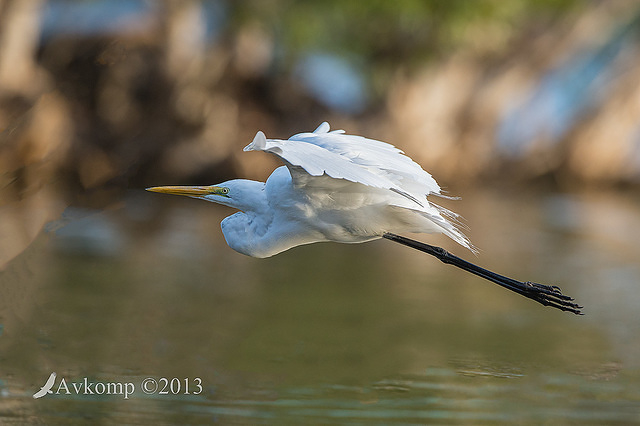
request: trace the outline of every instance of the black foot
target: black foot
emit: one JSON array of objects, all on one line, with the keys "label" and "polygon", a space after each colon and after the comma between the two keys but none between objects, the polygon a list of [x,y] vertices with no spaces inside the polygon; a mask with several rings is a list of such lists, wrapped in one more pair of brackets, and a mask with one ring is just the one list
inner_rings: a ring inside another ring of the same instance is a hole
[{"label": "black foot", "polygon": [[515,292],[544,305],[552,307],[579,315],[584,315],[581,311],[582,307],[575,303],[573,298],[563,294],[559,287],[540,284],[528,281],[524,282],[518,281],[485,269],[460,258],[439,247],[430,245],[391,233],[387,233],[382,236],[385,238],[416,249],[434,256],[444,263],[453,265],[481,277],[493,282],[505,288]]},{"label": "black foot", "polygon": [[528,281],[523,283],[523,292],[519,293],[546,306],[550,306],[565,311],[571,312],[578,315],[585,315],[580,311],[583,307],[574,302],[573,298],[562,293],[561,289],[557,286],[551,286]]}]

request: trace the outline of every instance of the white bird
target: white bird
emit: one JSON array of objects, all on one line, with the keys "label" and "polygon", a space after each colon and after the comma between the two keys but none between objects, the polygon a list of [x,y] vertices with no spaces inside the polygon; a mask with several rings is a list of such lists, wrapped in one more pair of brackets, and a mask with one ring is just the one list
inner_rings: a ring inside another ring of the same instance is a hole
[{"label": "white bird", "polygon": [[442,233],[475,253],[475,248],[457,226],[458,215],[433,203],[427,196],[443,196],[437,182],[419,165],[391,144],[345,133],[341,130],[330,131],[329,123],[323,122],[314,132],[296,134],[287,140],[269,139],[260,130],[244,151],[264,151],[278,156],[285,164],[274,171],[265,182],[237,179],[210,186],[167,186],[148,188],[149,191],[193,197],[225,205],[240,211],[221,221],[222,231],[229,246],[240,253],[259,258],[269,257],[299,245],[325,241],[356,243],[386,238],[431,254],[442,261],[464,269],[543,304],[579,314],[581,307],[576,304],[557,287],[528,282],[520,282],[486,270],[455,256],[443,249],[396,235],[400,233]]}]

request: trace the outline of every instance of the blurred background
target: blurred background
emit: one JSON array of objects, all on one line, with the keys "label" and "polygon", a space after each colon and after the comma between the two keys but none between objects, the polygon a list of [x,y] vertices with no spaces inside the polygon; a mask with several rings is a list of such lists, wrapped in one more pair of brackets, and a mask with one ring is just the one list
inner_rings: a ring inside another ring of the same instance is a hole
[{"label": "blurred background", "polygon": [[[444,187],[484,186],[493,180],[543,183],[559,188],[636,188],[640,179],[640,73],[638,5],[631,1],[574,1],[570,0],[449,2],[408,0],[396,2],[196,1],[0,1],[0,180],[2,234],[16,240],[11,249],[3,248],[0,263],[4,263],[68,204],[104,208],[120,200],[127,190],[162,184],[213,183],[239,175],[264,180],[276,162],[264,156],[242,154],[241,149],[259,129],[277,139],[312,129],[326,119],[336,128],[395,143],[432,173]],[[23,225],[22,209],[38,208]]]},{"label": "blurred background", "polygon": [[[144,187],[173,184],[210,184],[240,176],[263,181],[278,163],[268,156],[241,152],[259,129],[271,138],[287,138],[329,120],[333,128],[389,142],[399,147],[429,171],[449,193],[463,198],[445,204],[467,218],[470,238],[482,249],[478,262],[534,280],[559,282],[589,308],[602,329],[586,331],[574,344],[583,349],[600,348],[592,371],[618,372],[631,365],[637,385],[637,285],[640,273],[640,6],[636,1],[575,0],[507,1],[425,1],[164,0],[0,0],[0,243],[2,344],[15,378],[26,371],[24,352],[56,348],[69,332],[65,327],[46,329],[36,317],[41,308],[55,306],[53,289],[68,298],[79,289],[70,285],[71,275],[87,293],[93,284],[102,290],[111,275],[126,283],[145,282],[138,268],[155,269],[159,260],[180,265],[162,278],[176,276],[167,286],[180,286],[187,260],[228,265],[224,300],[236,298],[237,268],[250,275],[242,289],[253,301],[238,312],[252,311],[264,271],[274,274],[278,267],[258,266],[225,247],[218,225],[227,210],[189,200],[175,200],[142,191]],[[312,269],[311,255],[338,262],[330,249],[363,262],[362,255],[402,258],[397,268],[416,279],[427,260],[374,242],[368,247],[306,248],[296,251]],[[184,300],[180,313],[196,299],[209,297],[197,285],[193,297],[168,292],[160,304]],[[163,335],[148,337],[151,357],[178,343]],[[17,388],[27,393],[49,369],[44,367]],[[33,365],[65,364],[51,352],[33,359]],[[197,267],[188,280],[203,283],[211,271]],[[392,293],[424,294],[407,284]],[[94,365],[70,373],[105,373]],[[132,369],[114,361],[116,375]],[[638,392],[620,398],[637,402]],[[283,258],[271,265],[291,267]],[[111,307],[122,307],[114,293]],[[101,264],[127,258],[126,264]],[[62,357],[70,366],[83,362]],[[453,303],[450,319],[460,315]],[[112,290],[121,297],[126,285]],[[452,349],[443,344],[444,360]],[[433,240],[460,251],[443,239]],[[512,307],[506,294],[501,306]],[[339,296],[326,294],[328,304]],[[348,280],[339,274],[326,279]],[[137,367],[150,362],[141,357]]]}]

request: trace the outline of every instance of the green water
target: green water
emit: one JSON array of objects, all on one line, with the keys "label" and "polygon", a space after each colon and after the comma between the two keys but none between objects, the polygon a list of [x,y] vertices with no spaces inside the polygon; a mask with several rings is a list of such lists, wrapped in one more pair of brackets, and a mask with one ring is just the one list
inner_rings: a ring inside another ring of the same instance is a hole
[{"label": "green water", "polygon": [[[235,253],[223,243],[218,223],[228,210],[193,200],[148,201],[147,194],[137,194],[119,210],[92,213],[41,235],[0,274],[2,333],[0,337],[0,423],[86,424],[306,424],[514,424],[640,424],[640,291],[640,202],[629,194],[584,195],[526,194],[473,193],[450,205],[467,217],[470,238],[483,250],[475,257],[442,238],[423,237],[483,266],[514,277],[556,284],[586,307],[582,317],[547,308],[409,249],[385,240],[357,245],[319,244],[298,248],[269,259],[253,259]],[[132,383],[136,391],[131,395],[97,393],[96,383]],[[52,395],[32,399],[52,372],[58,373]],[[71,384],[86,381],[94,384],[93,393],[75,392]],[[145,393],[141,383],[149,377],[159,385],[158,391]],[[149,203],[162,213],[138,214],[140,203]],[[70,391],[60,388],[62,377]]]}]

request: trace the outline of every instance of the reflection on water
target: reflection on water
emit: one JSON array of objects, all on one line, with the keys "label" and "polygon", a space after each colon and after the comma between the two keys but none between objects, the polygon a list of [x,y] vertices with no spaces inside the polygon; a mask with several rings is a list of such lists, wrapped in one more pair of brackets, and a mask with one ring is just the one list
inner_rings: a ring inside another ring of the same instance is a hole
[{"label": "reflection on water", "polygon": [[[253,259],[234,253],[223,242],[218,223],[228,210],[194,200],[163,200],[154,208],[136,208],[147,194],[129,200],[124,209],[110,212],[73,212],[37,240],[1,273],[0,403],[3,422],[56,424],[91,420],[124,423],[280,423],[285,420],[324,423],[454,423],[640,422],[640,355],[637,283],[640,277],[640,203],[632,195],[540,195],[506,191],[469,194],[451,206],[468,218],[471,238],[482,250],[477,259],[440,237],[427,238],[485,266],[514,277],[558,284],[586,307],[584,318],[546,308],[441,263],[421,253],[384,241],[358,245],[318,244],[298,248],[269,259]],[[69,382],[136,383],[136,392],[126,400],[120,395],[58,394],[32,399],[52,371]],[[198,395],[144,395],[140,385],[145,378],[202,379],[203,389]]]}]

